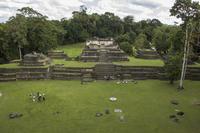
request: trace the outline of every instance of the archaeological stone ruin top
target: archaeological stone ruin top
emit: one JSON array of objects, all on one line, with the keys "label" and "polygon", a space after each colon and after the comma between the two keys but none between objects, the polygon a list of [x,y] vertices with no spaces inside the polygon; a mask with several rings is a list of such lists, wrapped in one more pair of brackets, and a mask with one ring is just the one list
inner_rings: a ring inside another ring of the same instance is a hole
[{"label": "archaeological stone ruin top", "polygon": [[128,56],[120,49],[118,45],[114,40],[113,38],[93,38],[86,41],[86,43],[85,48],[83,50],[81,55],[80,56],[80,60],[86,62],[107,62],[124,61],[128,61]]},{"label": "archaeological stone ruin top", "polygon": [[25,55],[21,63],[21,65],[26,66],[44,66],[50,64],[50,59],[44,55],[40,53],[33,52],[29,54],[27,54]]},{"label": "archaeological stone ruin top", "polygon": [[65,52],[61,50],[50,50],[52,51],[48,51],[48,57],[52,59],[63,59],[67,60],[68,58],[67,54],[63,53]]},{"label": "archaeological stone ruin top", "polygon": [[147,59],[160,59],[161,58],[154,48],[149,48],[151,49],[137,49],[136,54],[135,53],[136,58]]}]

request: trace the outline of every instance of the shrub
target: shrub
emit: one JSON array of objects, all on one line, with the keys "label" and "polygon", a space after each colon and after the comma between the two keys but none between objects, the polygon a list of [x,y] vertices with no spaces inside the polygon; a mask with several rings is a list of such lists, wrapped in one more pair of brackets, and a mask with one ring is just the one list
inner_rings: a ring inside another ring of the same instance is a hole
[{"label": "shrub", "polygon": [[133,55],[133,49],[132,45],[128,42],[121,42],[119,45],[122,50],[129,55]]}]

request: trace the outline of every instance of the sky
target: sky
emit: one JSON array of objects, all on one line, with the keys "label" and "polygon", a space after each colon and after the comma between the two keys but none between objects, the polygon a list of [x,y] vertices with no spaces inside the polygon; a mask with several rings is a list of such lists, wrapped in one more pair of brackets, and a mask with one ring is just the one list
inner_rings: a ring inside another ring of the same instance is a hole
[{"label": "sky", "polygon": [[[121,17],[122,18],[128,15],[134,16],[136,22],[137,21],[138,21],[146,19],[151,19],[155,18],[166,24],[174,24],[174,22],[182,22],[174,17],[171,17],[170,14],[169,10],[173,5],[175,1],[176,0],[0,0],[0,22],[4,22],[8,20],[9,18],[10,17],[16,14],[16,10],[23,7],[30,7],[49,17],[49,19],[54,19],[59,20],[62,18],[69,18],[72,16],[72,12],[75,11],[79,11],[81,5],[85,5],[88,9],[89,14],[93,13],[97,13],[102,14],[106,12],[111,12]],[[196,1],[200,1],[200,0],[196,0]]]}]

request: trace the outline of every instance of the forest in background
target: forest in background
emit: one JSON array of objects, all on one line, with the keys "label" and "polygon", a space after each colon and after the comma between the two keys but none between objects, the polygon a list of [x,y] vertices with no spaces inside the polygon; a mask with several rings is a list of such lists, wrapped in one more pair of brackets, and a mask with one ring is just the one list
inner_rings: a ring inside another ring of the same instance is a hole
[{"label": "forest in background", "polygon": [[[113,13],[107,12],[103,14],[99,14],[95,13],[91,14],[87,14],[87,9],[85,6],[81,6],[79,11],[74,11],[72,18],[68,19],[64,18],[60,20],[48,20],[48,17],[43,15],[37,11],[29,7],[25,7],[18,9],[18,13],[10,18],[6,23],[0,23],[0,63],[8,62],[19,57],[18,49],[21,47],[23,55],[29,53],[33,51],[45,53],[49,50],[57,48],[60,45],[70,45],[74,43],[86,41],[88,38],[97,37],[105,38],[110,37],[114,38],[121,48],[129,55],[133,55],[133,46],[137,49],[155,47],[158,53],[164,58],[169,53],[173,53],[173,55],[180,54],[183,52],[185,36],[184,25],[169,25],[163,24],[157,19],[149,19],[136,22],[133,16],[127,16],[122,19]],[[199,40],[195,38],[192,43],[195,44],[191,48],[191,57],[194,61],[198,59],[198,49],[196,45]]]}]

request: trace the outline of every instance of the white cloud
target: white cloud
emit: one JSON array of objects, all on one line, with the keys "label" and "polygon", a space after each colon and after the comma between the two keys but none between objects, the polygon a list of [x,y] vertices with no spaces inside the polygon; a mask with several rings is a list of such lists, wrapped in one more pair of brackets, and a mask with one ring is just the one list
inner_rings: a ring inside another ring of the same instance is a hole
[{"label": "white cloud", "polygon": [[33,8],[43,14],[49,17],[49,19],[60,19],[64,17],[68,18],[72,16],[72,12],[79,10],[80,5],[86,5],[88,8],[88,12],[91,13],[97,13],[112,12],[119,16],[123,18],[124,17],[128,15],[130,15],[134,16],[136,21],[137,21],[150,18],[150,19],[155,18],[160,19],[163,23],[173,24],[174,21],[178,21],[174,17],[170,17],[169,9],[170,9],[173,4],[175,0],[122,0],[0,0],[0,22],[7,20],[11,16],[15,15],[17,9],[28,6]]}]

